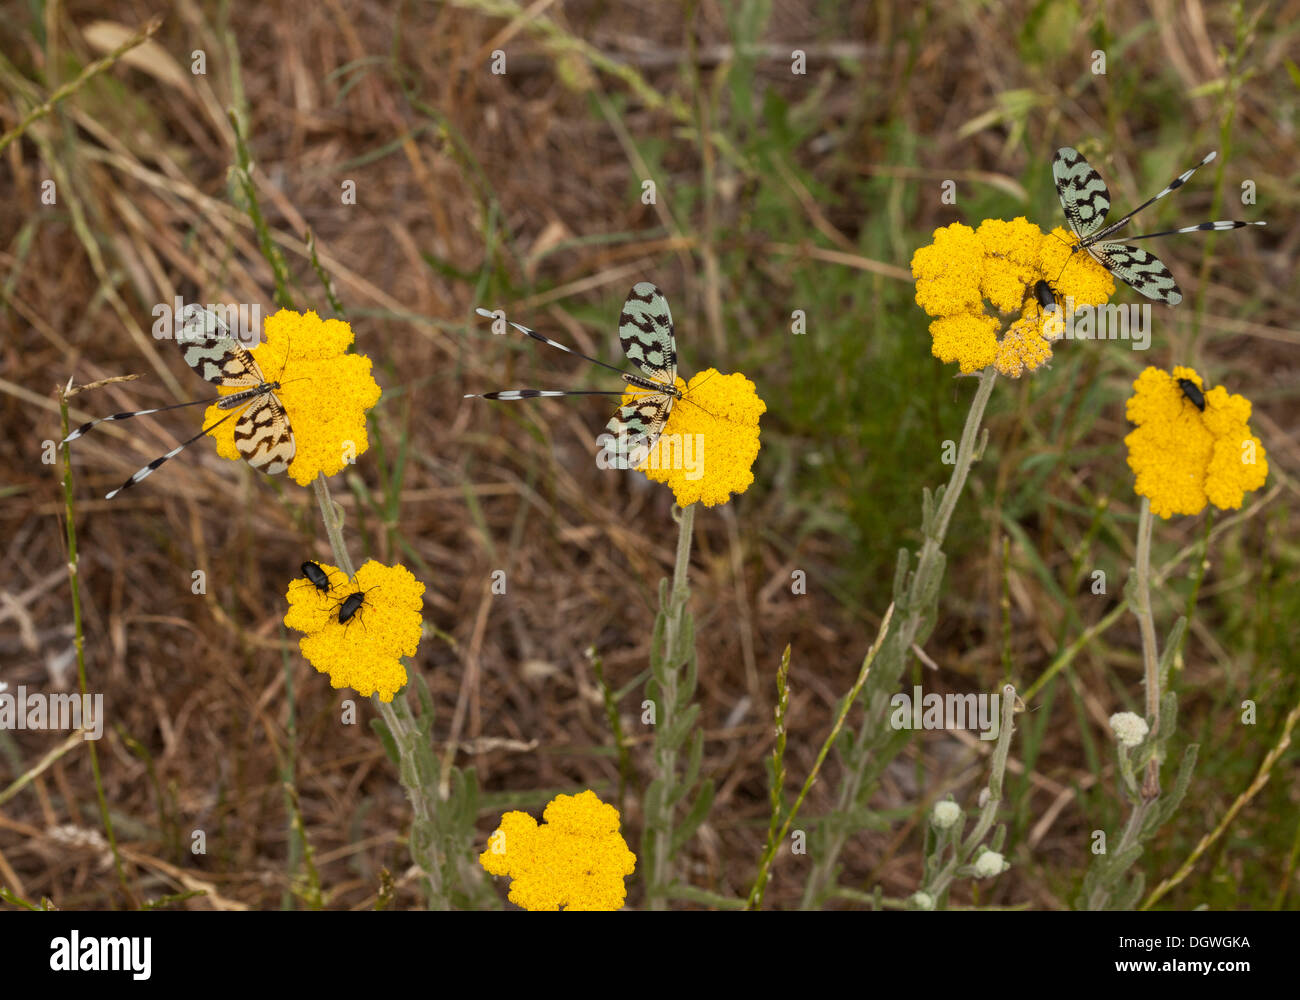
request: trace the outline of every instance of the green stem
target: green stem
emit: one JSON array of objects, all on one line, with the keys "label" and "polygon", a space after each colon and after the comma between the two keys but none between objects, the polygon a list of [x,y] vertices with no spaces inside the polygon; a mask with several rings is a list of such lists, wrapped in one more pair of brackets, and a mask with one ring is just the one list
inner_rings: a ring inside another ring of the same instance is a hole
[{"label": "green stem", "polygon": [[433,910],[450,910],[451,906],[443,881],[443,859],[442,852],[433,835],[437,825],[437,800],[429,792],[434,786],[432,774],[421,776],[419,761],[428,756],[427,749],[421,746],[422,735],[403,690],[389,704],[374,696],[371,701],[388,727],[399,753],[399,778],[405,789],[413,811],[413,820],[408,847],[413,861],[423,873],[428,907]]},{"label": "green stem", "polygon": [[226,113],[235,135],[237,164],[232,168],[248,203],[247,210],[258,237],[260,251],[271,267],[276,288],[275,301],[280,308],[292,310],[296,307],[288,290],[289,277],[286,263],[270,234],[269,228],[262,213],[251,173],[253,167],[250,153],[245,140],[238,116],[233,109]]},{"label": "green stem", "polygon": [[602,657],[597,653],[594,647],[589,647],[585,653],[592,665],[594,675],[601,690],[607,721],[614,739],[618,760],[619,779],[617,798],[617,807],[622,815],[625,809],[624,802],[625,794],[632,772],[631,756],[619,713],[616,695],[609,685],[604,674]]},{"label": "green stem", "polygon": [[[87,703],[87,682],[84,653],[84,636],[79,587],[79,561],[76,536],[73,480],[69,445],[64,443],[62,453],[64,470],[63,483],[68,559],[67,563],[74,619],[74,645],[77,663],[79,690],[83,706]],[[101,819],[114,861],[117,876],[126,898],[131,901],[134,897],[128,884],[105,794],[95,741],[87,740]],[[67,399],[71,386],[70,382],[59,394],[62,434],[65,440],[70,432],[70,425]]]},{"label": "green stem", "polygon": [[975,827],[963,842],[954,844],[953,853],[946,865],[921,889],[936,901],[942,898],[961,865],[967,864],[994,824],[1002,798],[1003,786],[1012,733],[1016,693],[1013,685],[1007,684],[1002,689],[1000,728],[993,756],[986,798]]},{"label": "green stem", "polygon": [[59,103],[78,92],[89,80],[117,64],[121,57],[150,38],[162,25],[164,19],[160,16],[152,19],[140,30],[107,55],[85,67],[75,79],[56,89],[43,104],[33,109],[12,129],[0,137],[0,152],[23,134],[32,123],[50,114]]},{"label": "green stem", "polygon": [[[423,737],[407,700],[406,691],[395,696],[391,705],[375,696],[370,699],[390,732],[399,755],[399,778],[411,803],[414,817],[409,844],[412,860],[422,870],[429,909],[441,910],[450,909],[442,877],[443,868],[441,854],[432,833],[436,825],[437,802],[429,792],[433,778],[421,778],[419,763],[423,749],[420,744]],[[353,580],[355,573],[343,536],[341,513],[331,497],[326,478],[320,473],[313,485],[336,564]]]},{"label": "green stem", "polygon": [[[1136,557],[1131,602],[1131,607],[1139,623],[1143,656],[1145,688],[1146,716],[1149,729],[1148,740],[1156,740],[1160,717],[1160,680],[1158,648],[1150,599],[1150,556],[1153,522],[1149,499],[1143,496],[1139,516]],[[1148,763],[1139,798],[1135,803],[1112,855],[1119,858],[1138,841],[1147,816],[1160,794],[1158,754],[1153,753]],[[1103,910],[1109,901],[1114,880],[1101,880],[1087,900],[1089,910]]]},{"label": "green stem", "polygon": [[[895,598],[903,613],[902,620],[884,648],[881,666],[867,689],[867,710],[846,764],[846,772],[834,809],[834,815],[844,817],[865,797],[863,786],[874,756],[872,752],[888,714],[874,711],[871,696],[895,683],[908,661],[924,619],[934,614],[944,569],[943,541],[975,456],[983,414],[996,381],[997,371],[991,366],[979,373],[979,384],[968,411],[953,469],[938,508],[924,527],[924,540],[909,582]],[[834,824],[827,834],[825,846],[806,883],[802,906],[808,908],[814,907],[827,891],[839,856],[851,832],[844,824]]]},{"label": "green stem", "polygon": [[673,577],[665,616],[664,647],[665,662],[659,686],[658,716],[656,720],[655,761],[660,790],[658,815],[647,820],[653,824],[653,851],[652,882],[646,888],[651,910],[667,909],[668,889],[672,882],[670,868],[674,821],[674,799],[678,756],[676,743],[671,737],[677,709],[681,664],[691,651],[680,648],[689,594],[688,576],[695,510],[693,503],[681,511]]},{"label": "green stem", "polygon": [[[1139,622],[1142,645],[1145,681],[1146,713],[1151,739],[1158,738],[1160,715],[1160,684],[1158,646],[1150,600],[1150,556],[1153,519],[1148,498],[1143,497],[1139,517],[1135,573],[1134,606],[1133,611]],[[1160,795],[1158,755],[1153,755],[1149,761],[1142,789],[1143,797],[1149,801]]]},{"label": "green stem", "polygon": [[[759,871],[746,903],[746,908],[756,910],[761,908],[767,882],[770,876],[770,868],[779,845],[784,839],[817,777],[823,763],[837,738],[849,711],[856,701],[868,677],[871,667],[887,635],[894,608],[891,603],[882,620],[876,639],[863,661],[857,680],[842,704],[838,715],[795,802],[778,833],[770,837],[759,867]],[[778,737],[784,741],[784,713],[781,717],[782,732]],[[782,667],[788,667],[788,647]],[[775,804],[779,804],[779,784],[776,789]],[[787,696],[782,685],[783,697]]]},{"label": "green stem", "polygon": [[313,481],[313,488],[320,507],[327,534],[336,563],[347,575],[350,581],[355,575],[355,570],[348,554],[342,532],[342,519],[340,510],[332,499],[324,473],[318,473],[317,479]]}]

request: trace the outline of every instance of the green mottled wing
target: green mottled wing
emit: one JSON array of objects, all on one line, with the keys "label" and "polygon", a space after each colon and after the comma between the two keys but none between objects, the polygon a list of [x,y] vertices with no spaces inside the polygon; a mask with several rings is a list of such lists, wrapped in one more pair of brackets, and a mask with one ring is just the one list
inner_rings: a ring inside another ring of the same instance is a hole
[{"label": "green mottled wing", "polygon": [[1087,251],[1114,275],[1128,284],[1145,297],[1171,305],[1175,305],[1182,300],[1181,290],[1166,266],[1150,252],[1135,246],[1110,242],[1105,242],[1088,246]]},{"label": "green mottled wing", "polygon": [[636,468],[644,461],[662,432],[672,407],[673,397],[662,393],[650,393],[620,407],[605,427],[614,439],[612,453],[617,460],[616,466],[620,468]]},{"label": "green mottled wing", "polygon": [[626,357],[652,380],[672,386],[676,377],[676,352],[673,322],[667,300],[656,286],[649,282],[639,282],[634,286],[625,303],[619,322],[619,335]]},{"label": "green mottled wing", "polygon": [[1101,176],[1078,151],[1070,147],[1062,147],[1055,153],[1052,168],[1054,182],[1067,220],[1073,232],[1082,241],[1100,229],[1110,207],[1109,192]]}]

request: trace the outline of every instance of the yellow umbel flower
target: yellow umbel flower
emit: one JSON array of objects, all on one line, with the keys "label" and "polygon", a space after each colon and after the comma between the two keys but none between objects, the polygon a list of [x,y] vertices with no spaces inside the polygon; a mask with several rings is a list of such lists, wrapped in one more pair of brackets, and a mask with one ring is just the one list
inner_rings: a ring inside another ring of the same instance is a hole
[{"label": "yellow umbel flower", "polygon": [[512,878],[508,900],[530,911],[581,910],[619,910],[627,897],[624,879],[634,871],[636,859],[620,833],[620,816],[613,806],[602,803],[593,791],[587,790],[575,796],[559,795],[544,809],[544,824],[539,826],[530,814],[514,810],[503,815],[499,828],[489,837],[488,849],[479,856],[482,867],[491,874]]},{"label": "yellow umbel flower", "polygon": [[[282,381],[277,394],[286,411],[295,441],[295,456],[287,471],[298,484],[306,486],[320,473],[333,476],[368,449],[366,411],[377,403],[382,391],[371,375],[371,360],[363,355],[345,353],[355,338],[349,324],[335,319],[323,320],[313,311],[304,314],[282,309],[264,320],[265,340],[251,351],[266,379]],[[232,460],[241,460],[234,441],[235,420],[226,420],[208,432],[215,439],[219,455]],[[205,414],[205,424],[213,423],[229,414],[212,405]],[[221,387],[218,393],[225,395],[241,390]]]},{"label": "yellow umbel flower", "polygon": [[1017,378],[1026,370],[1032,371],[1051,358],[1052,354],[1050,343],[1035,318],[1023,318],[1013,323],[999,344],[995,363],[999,372],[1009,377]]},{"label": "yellow umbel flower", "polygon": [[[376,693],[386,703],[407,683],[407,671],[398,658],[415,654],[421,635],[424,586],[403,565],[389,567],[369,559],[350,581],[339,568],[321,563],[331,585],[324,593],[302,577],[290,582],[286,596],[290,607],[284,618],[285,626],[306,634],[300,641],[300,651],[319,672],[329,674],[332,688],[350,687],[365,697]],[[361,593],[364,598],[346,623],[339,620],[350,595]]]},{"label": "yellow umbel flower", "polygon": [[1124,439],[1129,451],[1127,462],[1136,474],[1135,493],[1148,498],[1153,512],[1166,519],[1175,514],[1200,514],[1208,501],[1221,509],[1240,509],[1245,493],[1259,489],[1266,480],[1268,469],[1265,450],[1248,426],[1251,402],[1218,386],[1204,393],[1205,408],[1203,412],[1186,396],[1177,380],[1184,377],[1203,389],[1203,379],[1191,368],[1175,367],[1172,374],[1150,366],[1134,382],[1135,393],[1126,403],[1127,418],[1138,427]]},{"label": "yellow umbel flower", "polygon": [[[675,382],[685,397],[675,402],[663,431],[639,469],[652,480],[668,485],[674,494],[678,505],[683,508],[698,501],[709,507],[726,503],[733,494],[742,494],[754,480],[752,466],[760,449],[759,418],[767,410],[753,383],[740,373],[721,375],[714,368],[696,374],[687,385],[680,377]],[[625,405],[644,395],[644,391],[630,386],[621,402]]]},{"label": "yellow umbel flower", "polygon": [[[1073,299],[1074,307],[1103,304],[1115,289],[1111,276],[1085,253],[1076,254],[1066,267],[1071,248],[1059,230],[1047,236],[1022,216],[1011,221],[985,220],[976,231],[958,222],[934,231],[934,243],[916,250],[910,265],[916,282],[916,301],[932,319],[932,355],[944,362],[957,362],[963,374],[971,374],[993,364],[1001,374],[1016,378],[1045,364],[1052,356],[1050,341],[1060,336],[1061,320],[1059,313],[1044,314],[1033,291],[1038,280],[1049,281],[1062,303]],[[1004,316],[1020,312],[999,342]]]}]

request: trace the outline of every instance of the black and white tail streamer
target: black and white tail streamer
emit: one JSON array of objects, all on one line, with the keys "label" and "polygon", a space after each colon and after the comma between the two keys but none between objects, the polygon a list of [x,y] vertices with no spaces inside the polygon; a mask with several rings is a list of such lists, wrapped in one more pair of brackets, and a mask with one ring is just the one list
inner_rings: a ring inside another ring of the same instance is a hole
[{"label": "black and white tail streamer", "polygon": [[238,416],[234,431],[235,445],[241,457],[253,467],[270,474],[279,474],[287,469],[295,454],[295,444],[287,414],[275,392],[280,389],[280,381],[267,381],[252,354],[230,334],[221,319],[211,310],[190,306],[177,335],[177,343],[182,348],[184,360],[203,380],[225,387],[243,389],[230,395],[138,411],[119,413],[83,424],[65,438],[64,443],[81,438],[96,425],[190,406],[216,403],[217,407],[231,412],[137,471],[121,486],[105,495],[109,500],[146,478],[161,466],[214,428],[232,417]]},{"label": "black and white tail streamer", "polygon": [[1053,158],[1053,177],[1066,219],[1077,239],[1070,254],[1083,250],[1114,275],[1148,298],[1173,305],[1182,300],[1181,290],[1166,266],[1146,249],[1130,245],[1132,241],[1200,231],[1223,231],[1253,225],[1264,226],[1266,222],[1220,221],[1205,222],[1172,230],[1127,237],[1129,244],[1111,240],[1138,213],[1183,185],[1200,167],[1212,161],[1217,154],[1212,151],[1197,164],[1177,177],[1157,194],[1113,223],[1106,225],[1105,220],[1110,207],[1109,191],[1099,173],[1073,147],[1061,147]]},{"label": "black and white tail streamer", "polygon": [[[676,385],[676,343],[670,308],[661,291],[651,282],[639,282],[632,289],[620,314],[619,335],[625,356],[640,370],[641,374],[625,371],[577,351],[517,323],[509,324],[523,334],[557,349],[618,373],[628,385],[644,393],[620,407],[605,426],[614,441],[609,450],[617,468],[634,468],[642,463],[664,429],[674,401],[683,397]],[[531,398],[579,395],[624,395],[623,390],[578,390],[512,389],[479,394],[467,394],[465,398],[481,398],[510,401]],[[496,314],[481,308],[476,313],[487,318],[498,319]]]}]

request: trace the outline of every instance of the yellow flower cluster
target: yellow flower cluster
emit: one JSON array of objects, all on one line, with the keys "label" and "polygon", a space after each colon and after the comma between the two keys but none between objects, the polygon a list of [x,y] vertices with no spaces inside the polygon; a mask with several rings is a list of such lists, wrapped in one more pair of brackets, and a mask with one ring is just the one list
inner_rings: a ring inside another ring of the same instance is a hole
[{"label": "yellow flower cluster", "polygon": [[[304,314],[282,309],[267,318],[264,325],[265,340],[251,351],[266,380],[282,382],[277,395],[284,406],[295,441],[295,456],[287,472],[300,485],[306,486],[320,473],[332,476],[369,449],[365,413],[379,401],[381,390],[371,375],[371,360],[363,355],[345,353],[355,338],[349,324],[335,319],[323,320],[313,311]],[[241,460],[234,441],[235,420],[226,420],[211,430],[219,454],[231,460]],[[205,424],[216,422],[229,414],[212,405],[205,414]],[[242,390],[222,387],[221,396]]]},{"label": "yellow flower cluster", "polygon": [[[677,387],[685,396],[674,404],[662,434],[639,468],[651,480],[668,485],[681,508],[698,501],[709,507],[726,503],[733,494],[742,494],[754,480],[752,466],[760,449],[759,418],[767,410],[753,383],[740,373],[721,375],[714,368],[696,374],[688,384],[678,377]],[[621,401],[625,405],[635,401],[645,391],[629,387]]]},{"label": "yellow flower cluster", "polygon": [[1138,427],[1124,439],[1129,451],[1128,463],[1136,475],[1135,493],[1148,498],[1153,512],[1166,519],[1175,514],[1198,514],[1209,501],[1221,509],[1240,509],[1245,493],[1259,489],[1267,479],[1268,465],[1262,443],[1247,426],[1251,413],[1251,402],[1219,386],[1204,392],[1204,413],[1184,394],[1177,379],[1186,378],[1203,388],[1202,378],[1191,368],[1174,367],[1173,374],[1148,366],[1134,382],[1135,392],[1126,405],[1127,418]]},{"label": "yellow flower cluster", "polygon": [[[290,607],[284,618],[285,626],[306,634],[300,641],[301,653],[319,672],[328,674],[333,688],[350,687],[365,697],[376,693],[386,703],[407,683],[407,673],[399,658],[415,654],[421,635],[424,586],[403,565],[388,567],[371,559],[360,567],[352,581],[337,567],[321,564],[331,584],[325,593],[300,576],[290,583],[286,596]],[[349,595],[364,594],[364,600],[346,623],[338,620]]]},{"label": "yellow flower cluster", "polygon": [[626,896],[625,878],[634,872],[636,859],[620,833],[620,816],[613,806],[602,803],[593,791],[587,790],[575,796],[559,795],[545,808],[543,826],[526,813],[514,810],[505,814],[498,829],[489,837],[488,848],[479,858],[483,869],[496,876],[509,876],[512,880],[508,900],[530,911],[581,910],[617,910],[623,906]]},{"label": "yellow flower cluster", "polygon": [[[934,231],[934,243],[917,249],[910,264],[916,283],[916,302],[932,319],[932,355],[944,362],[958,362],[961,372],[971,374],[993,364],[1001,374],[1014,377],[1038,368],[1052,357],[1050,341],[1060,336],[1061,313],[1045,316],[1033,290],[1039,279],[1051,283],[1060,302],[1073,298],[1074,307],[1103,304],[1115,290],[1110,274],[1085,253],[1070,254],[1070,241],[1059,228],[1048,235],[1021,216],[1011,221],[985,220],[976,231],[958,222]],[[1004,315],[1020,312],[1002,340],[997,339]]]}]

